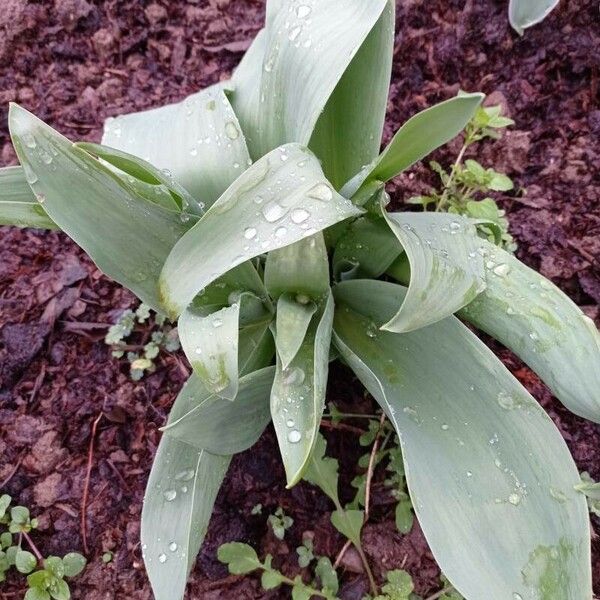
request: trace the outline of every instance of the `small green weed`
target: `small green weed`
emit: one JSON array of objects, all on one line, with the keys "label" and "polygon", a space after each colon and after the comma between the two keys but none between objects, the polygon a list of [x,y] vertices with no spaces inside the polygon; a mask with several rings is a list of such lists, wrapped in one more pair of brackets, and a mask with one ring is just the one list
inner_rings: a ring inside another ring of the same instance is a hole
[{"label": "small green weed", "polygon": [[[71,578],[80,574],[86,566],[86,559],[79,553],[68,553],[64,557],[50,556],[44,558],[35,545],[28,533],[37,528],[38,524],[37,519],[31,518],[29,509],[22,506],[11,506],[12,498],[3,494],[0,498],[0,525],[8,529],[0,534],[0,583],[6,579],[6,573],[13,567],[20,573],[28,575],[27,579],[28,589],[23,600],[69,600],[71,594],[65,578]],[[24,540],[28,545],[31,552],[22,548]]]},{"label": "small green weed", "polygon": [[173,352],[181,348],[176,328],[171,326],[163,315],[153,313],[147,304],[141,303],[135,311],[129,309],[124,311],[116,323],[109,328],[105,341],[112,349],[112,355],[116,358],[126,357],[130,364],[130,377],[135,381],[140,380],[145,373],[155,371],[154,361],[158,356],[161,350]]},{"label": "small green weed", "polygon": [[436,212],[443,211],[462,215],[483,221],[478,225],[478,230],[485,238],[511,252],[515,252],[517,245],[507,229],[509,225],[505,212],[501,210],[494,199],[487,196],[488,192],[505,192],[513,189],[513,182],[509,177],[490,168],[485,168],[478,162],[472,159],[463,160],[467,149],[476,143],[486,138],[499,139],[501,135],[500,130],[515,123],[500,114],[501,106],[491,107],[479,107],[465,130],[463,145],[454,164],[449,172],[436,161],[429,162],[431,169],[438,175],[442,185],[441,189],[433,189],[429,194],[412,197],[406,202],[422,205],[426,211],[431,206]]}]

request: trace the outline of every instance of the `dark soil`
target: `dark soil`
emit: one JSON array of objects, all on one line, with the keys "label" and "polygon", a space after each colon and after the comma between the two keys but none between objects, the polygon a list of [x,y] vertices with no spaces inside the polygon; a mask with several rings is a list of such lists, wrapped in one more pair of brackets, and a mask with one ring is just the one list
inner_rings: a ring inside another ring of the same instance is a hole
[{"label": "dark soil", "polygon": [[[128,379],[127,366],[113,359],[101,338],[122,309],[135,306],[136,298],[105,278],[64,234],[0,228],[0,489],[31,508],[40,520],[39,545],[46,554],[82,550],[80,512],[93,422],[101,415],[95,438],[87,519],[90,566],[72,585],[74,599],[151,599],[138,541],[143,490],[164,419],[189,370],[181,355],[162,356],[157,371],[137,384]],[[386,138],[412,114],[463,89],[489,93],[517,123],[502,141],[479,146],[480,161],[508,173],[525,190],[500,199],[509,213],[521,258],[557,283],[596,321],[600,315],[600,108],[598,101],[600,33],[596,2],[589,0],[567,0],[543,23],[519,38],[508,26],[505,0],[404,0],[399,2],[394,70]],[[151,3],[141,0],[4,0],[0,14],[0,106],[16,100],[71,138],[99,141],[103,118],[176,100],[229,75],[263,21],[263,2],[250,0],[194,0]],[[262,553],[271,552],[287,572],[295,573],[295,550],[305,532],[313,532],[317,552],[335,557],[344,542],[329,526],[330,502],[306,483],[286,492],[274,434],[269,429],[254,449],[236,457],[220,495],[205,546],[192,576],[189,599],[284,598],[285,592],[265,593],[254,579],[230,577],[214,557],[217,545],[230,540],[249,541]],[[374,511],[364,534],[365,548],[377,575],[401,565],[413,574],[420,594],[437,590],[438,570],[417,525],[407,537],[394,532],[392,502],[380,484],[381,472],[374,487]],[[580,468],[600,479],[600,429],[566,411],[529,370],[500,348],[505,363],[541,401],[565,437]],[[330,379],[330,397],[341,409],[369,411],[374,407],[346,370],[336,366]],[[360,451],[353,431],[328,432],[330,453],[341,458],[341,479],[347,495]],[[424,165],[398,178],[393,198],[398,202],[423,189],[433,179]],[[343,599],[359,599],[367,587],[351,552],[344,559]],[[266,526],[266,516],[280,505],[295,521],[284,543],[275,539]],[[0,134],[2,164],[14,163],[3,107]],[[1,598],[22,598],[24,579],[14,577],[2,585]],[[600,594],[600,544],[594,539],[595,592]],[[456,142],[435,156],[446,165],[456,154]],[[102,553],[111,550],[114,562],[102,564]],[[250,515],[258,502],[265,507],[262,515]]]}]

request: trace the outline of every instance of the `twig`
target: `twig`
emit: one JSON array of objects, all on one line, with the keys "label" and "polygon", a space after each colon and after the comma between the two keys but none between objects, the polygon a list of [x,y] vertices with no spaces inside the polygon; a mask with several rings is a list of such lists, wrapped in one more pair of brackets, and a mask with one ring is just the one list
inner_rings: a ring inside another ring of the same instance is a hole
[{"label": "twig", "polygon": [[340,564],[343,557],[350,546],[352,542],[348,539],[338,554],[335,561],[333,566],[334,570],[338,568]]},{"label": "twig", "polygon": [[428,597],[426,600],[436,600],[448,592],[454,591],[455,588],[452,586],[448,586]]},{"label": "twig", "polygon": [[15,466],[9,474],[0,484],[0,490],[6,487],[10,481],[14,476],[17,472],[25,456],[26,452],[27,451],[23,451],[20,456]]},{"label": "twig", "polygon": [[366,433],[366,431],[360,428],[350,425],[343,423],[335,423],[325,420],[321,420],[321,426],[326,429],[349,431],[358,435],[362,435]]},{"label": "twig", "polygon": [[92,427],[88,453],[88,457],[86,475],[83,492],[81,510],[81,529],[82,541],[85,554],[89,554],[89,550],[87,542],[87,532],[86,534],[87,521],[86,517],[89,488],[93,460],[94,442],[98,425],[103,416],[102,411],[94,421]]},{"label": "twig", "polygon": [[44,559],[42,555],[28,534],[24,531],[22,531],[21,534],[26,540],[28,543],[40,565],[42,564]]}]

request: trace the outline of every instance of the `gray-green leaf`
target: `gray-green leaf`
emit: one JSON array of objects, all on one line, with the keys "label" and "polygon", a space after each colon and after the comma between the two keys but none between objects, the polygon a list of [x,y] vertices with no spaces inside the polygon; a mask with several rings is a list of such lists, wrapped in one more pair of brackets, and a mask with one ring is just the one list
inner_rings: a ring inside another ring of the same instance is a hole
[{"label": "gray-green leaf", "polygon": [[161,277],[162,297],[172,315],[178,315],[185,309],[200,290],[234,267],[266,251],[289,245],[345,219],[360,214],[360,210],[334,191],[324,177],[318,161],[312,153],[298,144],[290,144],[275,150],[258,161],[233,183],[197,224],[177,243],[166,262]]},{"label": "gray-green leaf", "polygon": [[187,229],[176,212],[169,211],[140,197],[109,169],[21,107],[12,103],[9,114],[9,123],[14,146],[25,171],[30,185],[52,220],[90,255],[99,268],[109,276],[130,289],[155,310],[162,312],[158,294],[157,280],[164,262],[175,243]]},{"label": "gray-green leaf", "polygon": [[390,143],[379,157],[360,172],[344,186],[342,193],[347,197],[357,196],[360,200],[367,200],[372,194],[370,190],[391,179],[403,171],[458,135],[469,122],[484,96],[478,93],[463,94],[438,104],[419,113],[408,120],[395,135]]},{"label": "gray-green leaf", "polygon": [[269,404],[269,396],[275,372],[275,367],[268,367],[249,374],[240,379],[238,394],[231,402],[211,394],[203,385],[199,378],[192,375],[178,396],[176,409],[164,431],[166,435],[171,436],[199,449],[205,449],[214,454],[229,455],[244,451],[255,443],[271,419]]},{"label": "gray-green leaf", "polygon": [[227,84],[220,83],[190,96],[180,103],[106,120],[102,143],[140,157],[160,169],[164,169],[199,201],[208,207],[214,203],[234,179],[238,177],[248,165],[249,157],[243,133],[226,94]]},{"label": "gray-green leaf", "polygon": [[310,325],[301,347],[287,368],[283,369],[279,357],[271,395],[271,412],[286,473],[288,487],[295,485],[302,477],[309,464],[316,441],[324,408],[329,362],[329,351],[334,308],[333,298],[330,292]]},{"label": "gray-green leaf", "polygon": [[383,329],[399,333],[416,330],[436,322],[452,314],[472,301],[485,287],[484,260],[480,250],[482,245],[475,226],[465,217],[444,213],[386,213],[387,222],[402,245],[410,264],[410,285],[404,302],[395,316],[387,323],[383,325]]},{"label": "gray-green leaf", "polygon": [[560,0],[510,0],[509,9],[509,19],[512,27],[522,36],[525,29],[534,25],[542,21],[558,4]]},{"label": "gray-green leaf", "polygon": [[[418,331],[399,335],[383,331],[368,334],[393,315],[406,290],[390,283],[363,280],[346,282],[336,286],[335,342],[343,357],[386,411],[400,437],[408,485],[415,511],[437,561],[457,590],[466,597],[502,600],[509,598],[591,598],[589,523],[584,498],[573,489],[580,477],[560,432],[536,402],[483,343],[453,316]],[[439,489],[444,489],[443,502],[439,497]]]},{"label": "gray-green leaf", "polygon": [[540,376],[558,398],[574,413],[600,423],[600,334],[593,321],[588,317],[556,286],[533,270],[527,267],[512,255],[486,241],[481,239],[485,257],[487,289],[461,312],[460,316],[495,338],[514,352]]}]

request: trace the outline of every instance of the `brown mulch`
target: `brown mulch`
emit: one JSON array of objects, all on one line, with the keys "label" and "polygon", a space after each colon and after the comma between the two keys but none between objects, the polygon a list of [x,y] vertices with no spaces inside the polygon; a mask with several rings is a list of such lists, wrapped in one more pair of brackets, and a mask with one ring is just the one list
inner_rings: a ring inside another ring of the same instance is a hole
[{"label": "brown mulch", "polygon": [[[75,600],[149,600],[151,596],[141,560],[139,522],[143,492],[162,423],[189,369],[181,355],[163,355],[156,372],[135,384],[101,339],[123,308],[136,306],[135,298],[100,274],[91,261],[63,234],[0,228],[0,491],[9,493],[40,517],[40,531],[35,534],[44,552],[58,554],[82,549],[80,511],[92,425],[99,414],[87,515],[90,566],[71,586]],[[520,246],[519,256],[561,286],[597,323],[600,316],[600,114],[598,91],[600,32],[596,3],[590,0],[565,0],[546,21],[519,38],[508,26],[505,0],[404,0],[398,2],[397,35],[386,139],[410,115],[463,89],[484,91],[517,122],[500,142],[482,144],[477,150],[480,162],[507,172],[519,185],[514,194],[501,198]],[[140,0],[4,0],[0,14],[0,107],[15,100],[73,139],[99,140],[104,118],[174,101],[229,75],[263,21],[263,2],[250,0],[199,0],[151,2]],[[236,457],[220,495],[207,539],[192,577],[190,600],[285,598],[285,592],[263,592],[255,579],[229,577],[214,552],[226,540],[251,542],[261,553],[272,552],[288,572],[295,572],[295,549],[305,532],[313,532],[317,552],[334,557],[344,542],[329,525],[330,502],[305,483],[286,492],[274,434],[270,429],[252,450]],[[407,537],[393,531],[393,506],[384,492],[375,490],[372,522],[365,529],[364,544],[378,577],[401,564],[413,574],[419,594],[437,590],[438,570],[417,525]],[[534,375],[506,351],[499,350],[507,365],[541,401],[565,437],[580,469],[600,478],[600,428],[564,410]],[[332,369],[329,398],[348,411],[373,409],[361,388],[341,366]],[[328,432],[330,452],[340,458],[343,493],[348,495],[360,452],[354,433]],[[427,167],[421,164],[399,178],[393,188],[396,203],[424,189],[433,181]],[[360,599],[367,590],[364,575],[354,573],[352,555],[348,557],[341,596],[346,600]],[[295,520],[283,543],[275,539],[266,526],[266,516],[279,505]],[[0,126],[1,164],[14,163],[3,107]],[[13,576],[0,587],[0,598],[22,598],[22,578]],[[595,591],[600,594],[600,544],[594,539]],[[445,165],[456,155],[457,142],[435,155]],[[102,564],[104,551],[114,551],[114,562]],[[264,513],[252,516],[252,508],[260,502]]]}]

